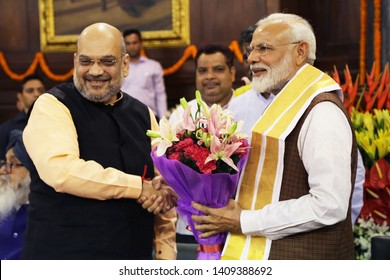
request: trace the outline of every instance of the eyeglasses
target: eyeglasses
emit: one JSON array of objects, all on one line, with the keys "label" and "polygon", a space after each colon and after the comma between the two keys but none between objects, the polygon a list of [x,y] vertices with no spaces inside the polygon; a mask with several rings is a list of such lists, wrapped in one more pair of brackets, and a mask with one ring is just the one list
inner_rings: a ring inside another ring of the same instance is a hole
[{"label": "eyeglasses", "polygon": [[298,44],[302,42],[303,41],[295,41],[297,42],[293,42],[275,45],[269,45],[265,43],[260,44],[254,47],[250,47],[246,48],[246,53],[247,57],[254,51],[256,52],[254,53],[261,55],[259,56],[264,56],[268,54],[271,51],[275,50],[275,47],[286,45],[294,44]]},{"label": "eyeglasses", "polygon": [[4,160],[0,160],[0,170],[4,168],[4,169],[7,174],[11,173],[13,168],[15,167],[19,167],[24,166],[23,164],[19,163],[11,163],[7,162]]},{"label": "eyeglasses", "polygon": [[81,56],[78,60],[80,65],[83,66],[92,66],[97,62],[99,66],[110,67],[114,66],[118,60],[116,57],[104,57],[100,59],[95,60],[88,57]]}]

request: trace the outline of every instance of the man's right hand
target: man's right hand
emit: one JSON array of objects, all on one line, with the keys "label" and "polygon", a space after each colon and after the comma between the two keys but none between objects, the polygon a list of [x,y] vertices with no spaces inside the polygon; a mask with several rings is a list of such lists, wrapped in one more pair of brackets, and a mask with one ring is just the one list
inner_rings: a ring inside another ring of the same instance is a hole
[{"label": "man's right hand", "polygon": [[138,203],[142,204],[142,207],[155,214],[164,213],[172,208],[176,206],[177,198],[176,194],[164,181],[160,175],[159,177],[155,177],[152,181],[143,181],[143,188],[140,197],[137,201]]},{"label": "man's right hand", "polygon": [[167,207],[162,210],[168,211],[172,208],[176,206],[177,206],[178,195],[176,193],[165,181],[161,175],[160,175],[153,178],[152,183],[153,187],[157,190],[161,189],[167,202]]}]

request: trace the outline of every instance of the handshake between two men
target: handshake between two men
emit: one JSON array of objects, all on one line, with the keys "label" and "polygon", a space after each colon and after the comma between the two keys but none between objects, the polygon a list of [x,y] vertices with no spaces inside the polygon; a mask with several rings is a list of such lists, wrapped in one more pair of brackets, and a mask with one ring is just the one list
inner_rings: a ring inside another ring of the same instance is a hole
[{"label": "handshake between two men", "polygon": [[[212,208],[198,203],[192,202],[192,207],[204,214],[200,215],[191,215],[195,223],[195,229],[201,232],[199,237],[204,238],[212,236],[219,233],[227,231],[237,233],[242,233],[240,222],[240,218],[242,210],[241,206],[237,202],[230,198],[226,206],[219,208]],[[138,203],[142,204],[142,207],[151,213],[157,214],[161,213],[162,214],[177,206],[178,195],[176,193],[164,180],[161,176],[156,176],[152,181],[143,181],[143,188],[140,196],[137,201]]]}]

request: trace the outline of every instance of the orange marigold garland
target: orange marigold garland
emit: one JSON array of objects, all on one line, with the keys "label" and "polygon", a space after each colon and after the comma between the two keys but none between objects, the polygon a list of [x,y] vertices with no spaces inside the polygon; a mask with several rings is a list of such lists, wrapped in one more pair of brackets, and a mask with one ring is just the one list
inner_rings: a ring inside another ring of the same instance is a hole
[{"label": "orange marigold garland", "polygon": [[186,61],[187,60],[191,57],[194,58],[196,54],[197,50],[196,46],[192,45],[189,45],[184,52],[183,56],[179,59],[179,61],[172,66],[168,68],[163,70],[164,75],[168,75],[178,71]]},{"label": "orange marigold garland", "polygon": [[38,57],[41,68],[46,75],[51,79],[57,81],[64,81],[72,77],[73,73],[73,68],[69,70],[66,74],[62,75],[58,75],[53,73],[49,68],[43,56],[43,53],[36,53],[37,57]]},{"label": "orange marigold garland", "polygon": [[365,68],[366,68],[365,64],[366,48],[366,28],[367,12],[366,14],[367,8],[367,0],[361,0],[361,4],[360,9],[361,12],[360,17],[360,62],[359,60],[360,66],[360,85],[364,84],[365,72]]},{"label": "orange marigold garland", "polygon": [[239,44],[239,43],[235,40],[230,43],[229,47],[236,56],[239,62],[242,63],[243,61],[243,57]]},{"label": "orange marigold garland", "polygon": [[380,32],[381,24],[381,11],[380,13],[381,5],[381,0],[374,0],[374,59],[376,66],[375,73],[375,77],[378,78],[380,74],[381,63],[380,58],[381,60],[381,30]]},{"label": "orange marigold garland", "polygon": [[7,61],[6,61],[2,52],[0,52],[0,64],[4,70],[5,72],[11,79],[21,81],[19,80],[23,80],[26,76],[34,73],[36,69],[38,63],[38,59],[37,56],[35,56],[33,61],[28,68],[25,73],[21,74],[19,74],[12,72],[8,65]]}]

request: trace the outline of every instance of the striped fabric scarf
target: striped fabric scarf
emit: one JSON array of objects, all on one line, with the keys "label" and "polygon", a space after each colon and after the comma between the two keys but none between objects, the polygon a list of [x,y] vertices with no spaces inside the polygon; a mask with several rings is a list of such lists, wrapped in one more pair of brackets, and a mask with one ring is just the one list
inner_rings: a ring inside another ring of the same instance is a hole
[{"label": "striped fabric scarf", "polygon": [[[245,168],[242,174],[237,192],[236,200],[244,210],[258,210],[269,204],[278,202],[281,186],[283,171],[285,140],[294,128],[313,99],[320,93],[338,90],[341,95],[340,86],[327,75],[311,65],[305,64],[278,94],[255,125],[252,132],[251,151]],[[230,260],[239,259],[255,260],[268,258],[271,247],[271,240],[264,237],[229,233],[222,255],[222,259]]]}]

